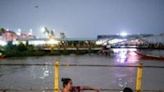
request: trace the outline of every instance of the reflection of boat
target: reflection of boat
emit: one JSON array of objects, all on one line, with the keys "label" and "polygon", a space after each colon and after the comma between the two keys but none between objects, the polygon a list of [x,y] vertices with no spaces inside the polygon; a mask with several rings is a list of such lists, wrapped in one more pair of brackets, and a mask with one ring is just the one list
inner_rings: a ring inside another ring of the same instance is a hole
[{"label": "reflection of boat", "polygon": [[164,60],[164,57],[162,56],[160,56],[148,55],[141,53],[143,52],[135,51],[137,55],[138,54],[139,55],[141,59],[151,59],[160,60]]}]

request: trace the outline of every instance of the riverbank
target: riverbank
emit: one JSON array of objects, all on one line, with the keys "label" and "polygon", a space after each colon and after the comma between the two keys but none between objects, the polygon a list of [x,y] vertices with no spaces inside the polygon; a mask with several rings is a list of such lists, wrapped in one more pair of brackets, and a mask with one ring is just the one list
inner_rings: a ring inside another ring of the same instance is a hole
[{"label": "riverbank", "polygon": [[19,57],[34,56],[49,56],[54,55],[55,56],[64,55],[68,55],[73,54],[77,55],[92,54],[97,54],[99,50],[33,50],[19,51],[13,50],[9,52],[4,52],[4,56],[7,57]]},{"label": "riverbank", "polygon": [[62,44],[54,45],[40,45],[36,46],[32,45],[29,45],[27,41],[25,44],[20,42],[18,45],[15,45],[11,42],[7,42],[9,43],[5,46],[4,47],[0,47],[0,52],[6,57],[19,57],[34,56],[38,56],[55,55],[67,55],[72,54],[81,55],[85,54],[96,53],[100,50],[101,50],[101,47],[96,45],[92,42],[88,42],[91,44],[81,44],[81,45],[77,43],[75,44],[69,43],[73,45]]}]

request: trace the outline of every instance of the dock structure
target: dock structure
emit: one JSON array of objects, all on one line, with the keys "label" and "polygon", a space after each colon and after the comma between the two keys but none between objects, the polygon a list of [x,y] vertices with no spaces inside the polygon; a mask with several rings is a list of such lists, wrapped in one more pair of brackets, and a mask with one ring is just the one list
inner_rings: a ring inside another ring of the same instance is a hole
[{"label": "dock structure", "polygon": [[107,47],[116,48],[131,48],[146,49],[164,49],[164,43],[163,38],[164,40],[164,34],[160,34],[156,35],[152,34],[139,34],[137,35],[129,35],[125,37],[123,37],[119,35],[100,35],[96,38],[98,39],[97,42],[100,45],[106,45]]}]

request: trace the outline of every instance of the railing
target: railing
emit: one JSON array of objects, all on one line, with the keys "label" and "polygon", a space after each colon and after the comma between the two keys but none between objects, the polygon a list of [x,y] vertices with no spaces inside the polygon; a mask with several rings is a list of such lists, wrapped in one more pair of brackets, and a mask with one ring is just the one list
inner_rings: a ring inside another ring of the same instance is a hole
[{"label": "railing", "polygon": [[[143,68],[162,68],[163,70],[164,66],[160,66],[144,65],[141,64],[137,65],[100,65],[84,64],[59,64],[59,62],[54,63],[56,64],[0,64],[0,66],[53,66],[54,68],[54,85],[53,89],[26,89],[22,90],[18,89],[6,89],[0,88],[0,92],[25,92],[23,91],[27,92],[25,91],[32,92],[59,92],[60,90],[59,84],[60,74],[60,67],[68,66],[72,66],[72,67],[76,66],[81,67],[124,67],[122,68],[126,67],[126,68],[130,67],[137,68],[137,72],[136,83],[135,91],[138,92],[144,91],[145,92],[164,92],[164,90],[143,90],[141,89],[142,83],[142,74]],[[104,91],[115,92],[122,91],[119,89],[106,89],[100,88],[100,91]]]}]

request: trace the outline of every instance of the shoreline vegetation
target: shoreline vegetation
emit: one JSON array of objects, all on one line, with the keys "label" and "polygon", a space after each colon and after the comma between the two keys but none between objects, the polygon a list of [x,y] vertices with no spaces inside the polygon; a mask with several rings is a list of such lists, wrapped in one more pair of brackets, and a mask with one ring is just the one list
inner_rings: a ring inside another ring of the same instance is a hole
[{"label": "shoreline vegetation", "polygon": [[34,56],[38,56],[53,55],[57,55],[55,56],[62,55],[69,55],[71,54],[80,55],[92,53],[98,53],[99,49],[96,50],[90,49],[94,47],[90,46],[84,46],[86,47],[82,50],[78,49],[81,47],[76,46],[78,45],[72,47],[71,49],[66,48],[66,46],[46,46],[46,48],[42,46],[27,45],[29,44],[27,43],[25,44],[21,43],[18,45],[13,45],[12,42],[8,42],[8,44],[6,46],[2,47],[0,47],[1,48],[0,51],[1,52],[3,56],[8,57],[19,57]]},{"label": "shoreline vegetation", "polygon": [[[88,43],[80,41],[78,42],[70,42],[72,43],[67,42],[63,44],[63,43],[56,45],[48,45],[38,46],[30,45],[29,46],[28,41],[24,44],[20,42],[18,45],[13,45],[12,42],[7,42],[9,43],[5,46],[0,46],[0,51],[1,55],[0,56],[11,57],[18,57],[35,56],[42,56],[53,55],[57,56],[62,55],[68,55],[73,54],[77,55],[92,54],[98,54],[102,49],[103,51],[103,47],[95,44],[95,42],[90,41],[86,42]],[[160,49],[164,50],[164,46],[160,45],[158,45],[161,47],[157,47],[157,45],[140,45],[134,48],[141,49]],[[114,46],[112,47],[111,45],[111,48],[133,48],[131,47],[126,46],[124,47]]]}]

